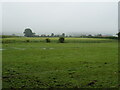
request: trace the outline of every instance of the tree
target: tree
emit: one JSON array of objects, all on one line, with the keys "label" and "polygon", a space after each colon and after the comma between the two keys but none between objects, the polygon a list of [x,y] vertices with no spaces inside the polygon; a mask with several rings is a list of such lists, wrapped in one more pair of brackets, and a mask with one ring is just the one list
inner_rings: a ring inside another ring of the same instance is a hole
[{"label": "tree", "polygon": [[47,43],[50,43],[50,39],[48,37],[46,40]]},{"label": "tree", "polygon": [[118,35],[118,39],[120,40],[120,32],[119,32],[115,35]]},{"label": "tree", "polygon": [[64,43],[64,39],[65,41],[64,37],[60,37],[59,40],[60,43]]},{"label": "tree", "polygon": [[14,34],[12,34],[12,36],[17,36]]},{"label": "tree", "polygon": [[51,33],[51,37],[54,37],[54,33]]},{"label": "tree", "polygon": [[62,33],[62,37],[65,37],[65,33]]},{"label": "tree", "polygon": [[101,37],[103,35],[101,34],[97,34],[98,37]]},{"label": "tree", "polygon": [[91,33],[90,35],[89,33],[88,37],[92,37]]},{"label": "tree", "polygon": [[23,35],[27,37],[31,37],[35,36],[35,32],[34,34],[30,28],[26,28],[24,32],[22,32],[26,35]]}]

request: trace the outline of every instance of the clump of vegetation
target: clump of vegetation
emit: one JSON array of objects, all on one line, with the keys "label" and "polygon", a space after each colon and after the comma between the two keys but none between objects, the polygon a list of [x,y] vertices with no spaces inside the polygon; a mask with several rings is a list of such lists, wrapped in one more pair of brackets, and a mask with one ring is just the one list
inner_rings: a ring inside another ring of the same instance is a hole
[{"label": "clump of vegetation", "polygon": [[30,42],[30,40],[26,40],[26,42]]},{"label": "clump of vegetation", "polygon": [[65,40],[64,37],[60,37],[59,40],[60,43],[64,43]]},{"label": "clump of vegetation", "polygon": [[48,37],[46,40],[47,43],[50,43],[50,39]]}]

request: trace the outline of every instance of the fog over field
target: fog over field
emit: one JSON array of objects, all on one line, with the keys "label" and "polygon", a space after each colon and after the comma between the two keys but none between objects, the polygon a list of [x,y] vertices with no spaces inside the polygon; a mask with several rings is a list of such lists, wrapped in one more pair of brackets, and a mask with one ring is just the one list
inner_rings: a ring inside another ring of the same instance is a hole
[{"label": "fog over field", "polygon": [[95,34],[99,33],[104,34],[116,34],[118,31],[118,3],[116,2],[38,2],[40,3],[34,2],[30,3],[30,2],[13,2],[9,3],[3,3],[2,6],[2,22],[3,26],[2,28],[3,32],[1,33],[6,34],[10,34],[23,35],[23,33],[24,29],[28,27],[32,29],[36,34],[48,34],[52,33],[52,32],[57,34],[62,33],[71,34],[79,34],[86,33]]}]

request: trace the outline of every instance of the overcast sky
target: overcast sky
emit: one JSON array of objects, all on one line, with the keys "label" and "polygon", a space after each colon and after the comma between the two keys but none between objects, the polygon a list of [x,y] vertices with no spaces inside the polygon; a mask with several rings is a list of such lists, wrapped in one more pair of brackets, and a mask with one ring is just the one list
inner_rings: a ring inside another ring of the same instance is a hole
[{"label": "overcast sky", "polygon": [[54,33],[63,33],[63,32],[67,34],[71,33],[75,33],[79,34],[86,33],[97,34],[95,33],[110,34],[116,34],[118,31],[118,3],[116,2],[36,2],[38,3],[34,2],[21,2],[23,3],[18,2],[14,3],[16,2],[7,3],[7,2],[2,4],[2,22],[3,34],[17,34],[22,35],[24,30],[24,29],[28,27],[32,29],[32,31],[36,33],[37,34],[45,34],[45,33],[49,34],[53,32]]}]

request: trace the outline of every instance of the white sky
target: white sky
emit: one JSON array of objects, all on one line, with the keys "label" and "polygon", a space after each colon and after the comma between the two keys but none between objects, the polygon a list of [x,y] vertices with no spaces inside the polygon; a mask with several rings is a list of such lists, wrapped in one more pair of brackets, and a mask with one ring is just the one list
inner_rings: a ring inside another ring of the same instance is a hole
[{"label": "white sky", "polygon": [[0,0],[2,2],[118,2],[120,0]]},{"label": "white sky", "polygon": [[[36,0],[29,0],[32,2],[23,2],[23,0],[18,0],[18,1],[22,1],[22,3],[20,2],[17,3],[15,2],[16,0],[4,0],[5,3],[2,4],[2,19],[3,33],[6,34],[18,34],[22,35],[23,32],[26,27],[30,27],[36,34],[42,34],[46,33],[49,34],[53,32],[54,33],[64,33],[62,32],[69,33],[89,33],[93,34],[97,33],[108,34],[116,34],[118,31],[118,0],[89,0],[89,3],[88,0],[80,0],[78,3],[77,1],[79,0],[70,0],[70,2],[67,1],[69,0],[63,0],[67,2],[51,2],[55,0],[50,0],[50,2],[47,1],[49,0],[45,0],[42,2],[44,0],[39,0],[39,2],[35,3]],[[14,1],[10,3],[8,3],[8,2],[12,1]],[[101,1],[102,2],[97,2],[97,1]],[[24,0],[24,1],[28,1],[26,0]]]}]

